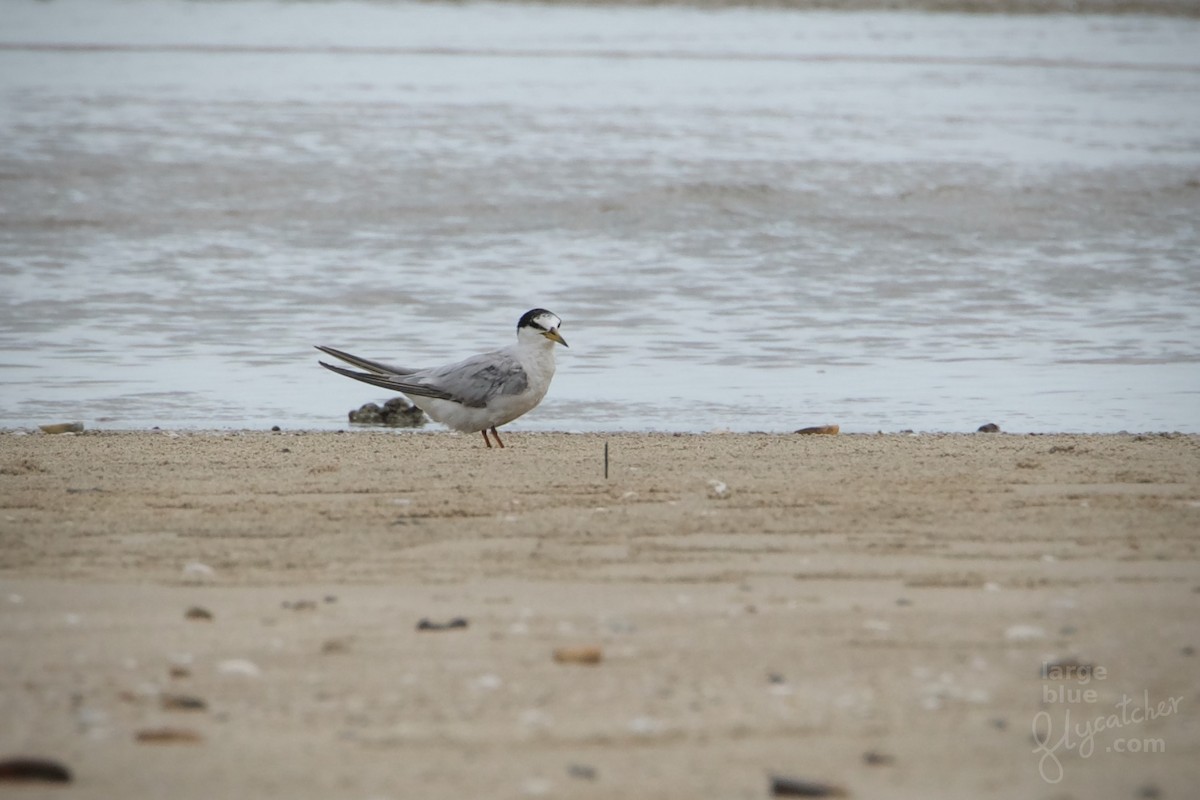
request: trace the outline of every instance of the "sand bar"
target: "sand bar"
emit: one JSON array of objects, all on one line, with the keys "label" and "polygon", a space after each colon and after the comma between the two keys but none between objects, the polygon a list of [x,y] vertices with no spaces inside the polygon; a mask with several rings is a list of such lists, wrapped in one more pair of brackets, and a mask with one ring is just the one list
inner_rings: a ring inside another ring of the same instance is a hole
[{"label": "sand bar", "polygon": [[[436,433],[155,433],[0,434],[0,754],[57,758],[74,773],[69,788],[22,788],[22,797],[177,797],[768,797],[771,774],[821,781],[861,797],[1185,797],[1200,780],[1200,437],[1192,435],[587,435],[510,433],[505,450],[486,450],[479,437]],[[1146,704],[1171,710],[1095,733],[1093,753],[1060,741],[1067,712],[1078,725]],[[1050,756],[1035,751],[1031,728],[1040,715],[1049,730]],[[599,660],[555,661],[556,649],[595,647]],[[1092,672],[1046,675],[1044,664],[1081,665]]]}]

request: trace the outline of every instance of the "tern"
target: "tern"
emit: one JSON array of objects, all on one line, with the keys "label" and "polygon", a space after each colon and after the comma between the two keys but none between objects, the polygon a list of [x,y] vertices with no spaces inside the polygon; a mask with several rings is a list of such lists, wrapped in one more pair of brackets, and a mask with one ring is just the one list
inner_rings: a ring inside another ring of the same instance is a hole
[{"label": "tern", "polygon": [[505,447],[496,429],[535,408],[545,396],[555,372],[555,344],[568,345],[559,332],[562,321],[556,314],[537,307],[523,314],[518,322],[516,344],[444,366],[418,369],[394,366],[371,360],[319,344],[316,349],[365,371],[357,371],[319,361],[321,366],[344,376],[402,393],[434,420],[462,432],[482,432],[487,447],[491,448],[490,431],[499,447]]}]

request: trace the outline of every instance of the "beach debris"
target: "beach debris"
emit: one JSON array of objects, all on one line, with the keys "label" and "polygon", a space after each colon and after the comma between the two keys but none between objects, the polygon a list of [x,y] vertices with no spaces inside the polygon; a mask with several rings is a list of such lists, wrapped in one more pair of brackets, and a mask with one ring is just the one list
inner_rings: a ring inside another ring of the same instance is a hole
[{"label": "beach debris", "polygon": [[282,608],[297,611],[306,611],[315,610],[317,607],[317,601],[307,600],[287,601],[282,601]]},{"label": "beach debris", "polygon": [[135,740],[140,743],[155,744],[194,744],[202,741],[202,736],[194,730],[184,728],[163,727],[139,730],[135,734]]},{"label": "beach debris", "polygon": [[1190,657],[1194,655],[1196,651],[1194,647],[1190,645],[1185,645],[1187,646],[1182,647],[1180,651],[1181,655]]},{"label": "beach debris", "polygon": [[812,798],[829,797],[844,797],[848,795],[844,788],[835,785],[804,779],[776,775],[770,777],[771,785],[771,795],[775,797],[808,797]]},{"label": "beach debris", "polygon": [[164,710],[175,711],[202,711],[207,709],[207,704],[203,699],[191,695],[181,694],[169,694],[163,694],[160,701],[161,706]]},{"label": "beach debris", "polygon": [[215,576],[215,570],[208,565],[197,561],[193,561],[184,565],[182,572],[185,579],[191,581],[198,582],[214,578]]},{"label": "beach debris", "polygon": [[597,778],[597,771],[595,767],[586,764],[572,763],[568,765],[567,771],[569,776],[576,779],[592,781]]},{"label": "beach debris", "polygon": [[981,425],[977,430],[977,432],[986,433],[997,433],[1001,432],[1000,427],[994,423],[988,423]]},{"label": "beach debris", "polygon": [[273,432],[281,432],[282,428],[278,425],[273,425],[270,430]]},{"label": "beach debris", "polygon": [[416,627],[417,631],[442,631],[458,629],[466,629],[469,623],[467,619],[463,617],[456,617],[444,622],[434,622],[427,618],[422,618],[418,623]]},{"label": "beach debris", "polygon": [[246,659],[227,659],[218,663],[216,668],[218,673],[225,675],[257,678],[261,676],[261,669],[253,662]]},{"label": "beach debris", "polygon": [[182,679],[190,677],[192,673],[189,667],[181,665],[172,665],[169,669],[168,673],[170,678],[175,679]]},{"label": "beach debris", "polygon": [[69,769],[59,762],[49,759],[37,757],[13,757],[0,760],[0,782],[7,783],[68,783],[72,781],[72,775]]},{"label": "beach debris", "polygon": [[726,499],[730,494],[730,489],[725,483],[719,480],[713,479],[708,481],[709,492],[709,496],[716,499]]},{"label": "beach debris", "polygon": [[192,606],[186,610],[184,615],[185,619],[197,621],[211,621],[214,619],[212,612],[205,608],[198,606]]},{"label": "beach debris", "polygon": [[320,653],[327,655],[348,653],[350,649],[350,640],[347,638],[333,638],[325,641],[322,645]]},{"label": "beach debris", "polygon": [[336,603],[338,598],[334,595],[326,595],[323,599],[326,604],[331,604]]},{"label": "beach debris", "polygon": [[556,648],[553,652],[554,661],[561,663],[585,664],[592,665],[600,663],[604,655],[601,647],[597,645],[584,645],[582,646],[567,646]]},{"label": "beach debris", "polygon": [[895,760],[893,756],[876,750],[868,750],[863,755],[863,759],[864,763],[870,766],[884,766],[893,764]]},{"label": "beach debris", "polygon": [[428,421],[423,411],[402,397],[394,397],[385,402],[382,407],[372,402],[366,403],[358,409],[348,412],[349,423],[363,425],[378,425],[392,427],[421,427]]},{"label": "beach debris", "polygon": [[68,423],[60,423],[40,425],[39,429],[45,433],[50,434],[79,433],[84,432],[84,424],[81,422],[72,422]]},{"label": "beach debris", "polygon": [[1012,641],[1029,641],[1046,638],[1046,631],[1041,627],[1033,625],[1016,624],[1006,629],[1004,635],[1007,640]]},{"label": "beach debris", "polygon": [[828,425],[812,426],[799,429],[795,431],[796,434],[807,435],[837,435],[840,431],[840,426],[835,424]]}]

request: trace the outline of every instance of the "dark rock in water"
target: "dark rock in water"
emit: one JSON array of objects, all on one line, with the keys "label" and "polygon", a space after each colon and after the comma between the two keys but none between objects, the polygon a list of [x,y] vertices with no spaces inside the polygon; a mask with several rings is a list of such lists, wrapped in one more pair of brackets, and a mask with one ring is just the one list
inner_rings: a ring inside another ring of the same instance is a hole
[{"label": "dark rock in water", "polygon": [[777,797],[845,797],[847,793],[842,787],[801,779],[779,776],[771,776],[771,795]]},{"label": "dark rock in water", "polygon": [[72,781],[72,776],[70,770],[58,762],[43,758],[25,757],[14,757],[16,758],[0,759],[0,782],[17,783],[68,783]]},{"label": "dark rock in water", "polygon": [[994,423],[987,423],[980,426],[977,430],[977,432],[990,433],[996,433],[1001,431],[1000,427]]},{"label": "dark rock in water", "polygon": [[368,403],[356,410],[350,411],[348,416],[350,423],[364,425],[376,425],[394,427],[422,427],[427,420],[423,411],[410,403],[404,397],[396,397],[387,401],[382,408],[374,403]]}]

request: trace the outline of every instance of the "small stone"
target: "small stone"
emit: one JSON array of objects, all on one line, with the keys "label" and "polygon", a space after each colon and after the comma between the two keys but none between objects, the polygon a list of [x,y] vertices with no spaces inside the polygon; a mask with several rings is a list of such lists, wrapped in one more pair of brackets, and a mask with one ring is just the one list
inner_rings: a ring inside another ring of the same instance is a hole
[{"label": "small stone", "polygon": [[299,600],[297,601],[283,601],[282,606],[284,609],[288,609],[296,611],[306,611],[315,610],[317,606],[317,602],[310,600]]},{"label": "small stone", "polygon": [[1004,637],[1010,641],[1030,641],[1045,638],[1046,634],[1044,629],[1040,627],[1032,625],[1019,625],[1011,626],[1005,630]]},{"label": "small stone", "polygon": [[169,668],[169,677],[173,679],[184,679],[189,677],[192,675],[190,668],[180,665],[174,665]]},{"label": "small stone", "polygon": [[257,678],[261,676],[261,671],[259,667],[251,661],[244,659],[228,659],[217,664],[217,669],[218,673],[225,675]]},{"label": "small stone", "polygon": [[36,757],[16,757],[0,760],[0,782],[9,783],[70,783],[72,779],[72,774],[66,766],[54,760]]},{"label": "small stone", "polygon": [[73,422],[69,423],[62,423],[39,425],[39,429],[48,434],[79,433],[84,432],[84,424],[81,422]]},{"label": "small stone", "polygon": [[322,644],[321,653],[327,655],[347,653],[350,649],[349,640],[345,639],[329,639]]},{"label": "small stone", "polygon": [[144,729],[135,733],[135,740],[140,743],[157,744],[194,744],[202,741],[201,735],[193,730],[181,728],[162,727],[164,728]]},{"label": "small stone", "polygon": [[594,767],[584,764],[573,763],[568,766],[568,773],[570,777],[582,780],[594,781],[597,776],[597,771]]},{"label": "small stone", "polygon": [[716,499],[727,499],[730,495],[730,491],[727,485],[723,482],[719,480],[714,479],[708,481],[709,491],[709,496]]},{"label": "small stone", "polygon": [[1183,647],[1180,651],[1181,655],[1192,657],[1195,653],[1195,649],[1192,645],[1188,645]]},{"label": "small stone", "polygon": [[271,429],[272,432],[281,432],[281,427],[277,425],[273,425]]},{"label": "small stone", "polygon": [[842,787],[804,779],[793,778],[784,776],[771,776],[771,795],[777,797],[844,797],[847,793]]},{"label": "small stone", "polygon": [[888,754],[873,750],[864,753],[863,756],[864,763],[871,766],[884,766],[894,763],[894,757]]},{"label": "small stone", "polygon": [[185,613],[185,619],[197,621],[212,621],[214,617],[212,613],[204,607],[194,606],[188,609]]},{"label": "small stone", "polygon": [[193,581],[203,581],[215,577],[215,570],[211,567],[201,562],[193,562],[186,563],[183,569],[183,578]]},{"label": "small stone", "polygon": [[202,699],[191,695],[175,694],[164,694],[161,698],[161,706],[164,710],[177,711],[202,711],[207,709],[207,703]]},{"label": "small stone", "polygon": [[980,426],[977,430],[977,432],[986,433],[996,433],[1001,432],[1000,427],[994,423],[987,423]]},{"label": "small stone", "polygon": [[835,424],[829,425],[814,426],[802,428],[795,431],[796,434],[807,435],[837,435],[840,431],[840,426]]},{"label": "small stone", "polygon": [[553,653],[554,660],[559,663],[587,664],[592,665],[600,663],[603,656],[602,647],[593,645],[584,646],[568,646],[555,649]]},{"label": "small stone", "polygon": [[456,617],[444,622],[435,622],[423,617],[417,625],[417,631],[442,631],[460,629],[466,629],[469,623],[467,619],[462,617]]}]

